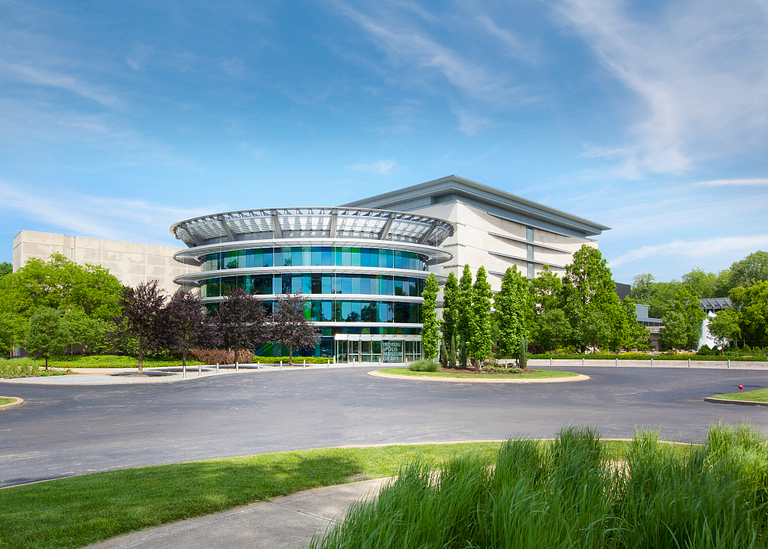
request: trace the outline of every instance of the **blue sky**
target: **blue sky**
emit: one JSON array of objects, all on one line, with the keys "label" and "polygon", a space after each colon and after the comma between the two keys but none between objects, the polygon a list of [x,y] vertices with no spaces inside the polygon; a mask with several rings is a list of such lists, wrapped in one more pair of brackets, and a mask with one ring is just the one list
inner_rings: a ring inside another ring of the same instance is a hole
[{"label": "blue sky", "polygon": [[0,240],[0,261],[12,261],[12,237],[23,229],[174,245],[170,224],[198,214],[261,207],[334,205],[455,173],[612,227],[598,241],[618,281],[630,282],[635,274],[649,272],[666,281],[698,267],[717,272],[757,249],[768,250],[768,8],[765,0],[629,2],[603,0],[390,2],[359,0],[247,1],[55,2],[0,0]]}]

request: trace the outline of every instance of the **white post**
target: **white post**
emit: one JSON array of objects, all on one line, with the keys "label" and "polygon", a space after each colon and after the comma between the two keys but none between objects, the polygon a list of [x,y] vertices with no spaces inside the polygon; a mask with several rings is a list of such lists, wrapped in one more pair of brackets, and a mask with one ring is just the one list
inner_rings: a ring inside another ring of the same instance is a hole
[{"label": "white post", "polygon": [[[551,356],[550,359],[550,368],[553,364],[553,360]],[[508,363],[505,363],[505,367],[508,367]]]},{"label": "white post", "polygon": [[653,367],[654,360],[652,356],[651,361],[651,367]]},{"label": "white post", "polygon": [[691,366],[691,360],[692,359],[688,358],[688,368],[692,367]]},{"label": "white post", "polygon": [[183,364],[183,378],[186,378],[186,364]]},{"label": "white post", "polygon": [[239,372],[239,363],[237,362],[235,362],[236,372]]},{"label": "white post", "polygon": [[303,363],[303,367],[306,368],[306,359],[304,359]]},{"label": "white post", "polygon": [[616,357],[615,362],[615,366],[618,367],[618,363],[619,361],[618,357]]},{"label": "white post", "polygon": [[283,362],[281,359],[280,361],[280,368],[281,370],[283,366]]},{"label": "white post", "polygon": [[198,376],[202,375],[201,374],[201,364],[198,364]]},{"label": "white post", "polygon": [[219,372],[219,363],[216,363],[216,374],[220,373]]},{"label": "white post", "polygon": [[582,361],[582,366],[586,365],[585,364],[585,359],[583,356]]},{"label": "white post", "polygon": [[257,370],[261,369],[260,368],[260,363],[261,362],[257,361]]},{"label": "white post", "polygon": [[727,368],[730,368],[731,366],[731,361],[729,358],[727,361]]},{"label": "white post", "polygon": [[333,364],[337,363],[335,361],[335,356],[331,358],[333,358]]}]

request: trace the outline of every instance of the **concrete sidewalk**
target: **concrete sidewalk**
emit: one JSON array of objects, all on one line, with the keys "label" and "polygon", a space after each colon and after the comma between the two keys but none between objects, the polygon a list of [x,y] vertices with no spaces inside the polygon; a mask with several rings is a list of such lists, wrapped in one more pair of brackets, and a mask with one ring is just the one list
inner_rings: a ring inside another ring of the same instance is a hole
[{"label": "concrete sidewalk", "polygon": [[313,534],[324,533],[331,524],[341,519],[352,504],[361,499],[375,496],[388,479],[371,480],[314,489],[275,499],[269,502],[261,502],[219,513],[136,532],[89,546],[90,549],[204,549],[215,547],[225,547],[229,549],[272,549],[308,547]]}]

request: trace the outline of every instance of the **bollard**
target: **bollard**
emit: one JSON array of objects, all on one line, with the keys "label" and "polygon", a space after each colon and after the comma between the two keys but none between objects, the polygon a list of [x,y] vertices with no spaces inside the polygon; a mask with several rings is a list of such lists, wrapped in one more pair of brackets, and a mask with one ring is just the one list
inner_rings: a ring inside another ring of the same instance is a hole
[{"label": "bollard", "polygon": [[219,372],[219,363],[216,363],[216,369],[215,371],[217,375]]},{"label": "bollard", "polygon": [[198,376],[202,375],[201,374],[201,366],[202,365],[198,364]]},{"label": "bollard", "polygon": [[[551,356],[550,359],[550,368],[553,364],[553,360]],[[506,367],[508,367],[508,364],[505,364]]]},{"label": "bollard", "polygon": [[729,358],[727,361],[727,368],[730,368],[731,366],[731,361]]},{"label": "bollard", "polygon": [[186,378],[186,364],[183,364],[183,378]]},{"label": "bollard", "polygon": [[239,372],[239,364],[240,363],[236,362],[235,363],[236,372]]},{"label": "bollard", "polygon": [[283,366],[283,362],[281,359],[280,361],[280,368],[281,370]]},{"label": "bollard", "polygon": [[655,359],[651,358],[651,367],[653,367],[653,364],[654,360]]},{"label": "bollard", "polygon": [[582,361],[582,366],[586,365],[585,364],[585,359],[583,356]]},{"label": "bollard", "polygon": [[337,363],[335,361],[335,355],[333,358],[333,364]]},{"label": "bollard", "polygon": [[692,367],[691,366],[691,360],[692,359],[688,358],[688,368]]},{"label": "bollard", "polygon": [[616,357],[615,361],[615,365],[617,368],[619,364],[617,363],[619,362],[618,357]]},{"label": "bollard", "polygon": [[303,363],[303,367],[306,368],[306,359],[304,359]]},{"label": "bollard", "polygon": [[257,361],[257,370],[261,369],[260,368],[260,363],[261,362]]}]

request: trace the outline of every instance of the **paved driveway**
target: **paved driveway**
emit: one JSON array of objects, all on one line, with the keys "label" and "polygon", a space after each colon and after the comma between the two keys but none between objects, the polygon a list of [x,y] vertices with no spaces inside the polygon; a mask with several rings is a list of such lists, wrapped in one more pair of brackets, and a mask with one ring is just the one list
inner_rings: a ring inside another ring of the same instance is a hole
[{"label": "paved driveway", "polygon": [[0,394],[23,397],[25,405],[0,412],[0,486],[118,468],[277,451],[330,446],[420,442],[504,439],[521,434],[552,438],[563,425],[597,425],[603,437],[630,437],[638,425],[660,430],[662,438],[684,441],[702,440],[712,423],[746,421],[768,434],[768,408],[705,403],[702,398],[716,393],[735,392],[740,383],[746,390],[768,387],[768,372],[757,371],[584,367],[567,368],[591,376],[590,381],[552,384],[458,384],[368,377],[366,368],[276,370],[205,377],[177,383],[98,386],[49,386],[0,383]]}]

